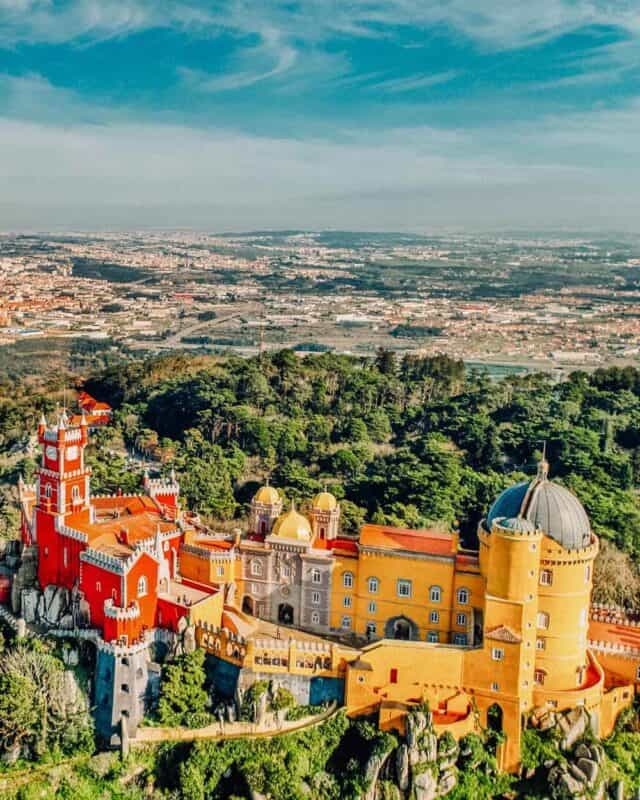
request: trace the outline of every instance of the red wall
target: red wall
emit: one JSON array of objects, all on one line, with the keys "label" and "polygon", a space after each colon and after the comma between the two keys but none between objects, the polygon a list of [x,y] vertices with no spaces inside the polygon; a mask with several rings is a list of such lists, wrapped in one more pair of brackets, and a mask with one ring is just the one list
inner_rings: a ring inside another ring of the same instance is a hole
[{"label": "red wall", "polygon": [[102,627],[104,623],[104,602],[111,597],[116,605],[120,605],[122,598],[122,576],[102,569],[90,563],[82,562],[82,578],[80,587],[90,607],[91,625],[97,627]]}]

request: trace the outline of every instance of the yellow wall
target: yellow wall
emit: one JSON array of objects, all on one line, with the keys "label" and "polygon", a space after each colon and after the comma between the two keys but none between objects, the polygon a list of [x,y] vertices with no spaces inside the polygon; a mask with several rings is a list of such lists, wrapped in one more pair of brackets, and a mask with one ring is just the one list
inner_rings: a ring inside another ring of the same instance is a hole
[{"label": "yellow wall", "polygon": [[[331,593],[329,622],[330,628],[336,630],[341,629],[341,625],[343,616],[350,616],[352,623],[351,630],[355,630],[358,586],[359,562],[357,557],[341,556],[335,556],[332,574],[332,589]],[[344,588],[343,576],[346,572],[353,573],[353,588]],[[344,607],[344,597],[351,597],[351,607]]]}]

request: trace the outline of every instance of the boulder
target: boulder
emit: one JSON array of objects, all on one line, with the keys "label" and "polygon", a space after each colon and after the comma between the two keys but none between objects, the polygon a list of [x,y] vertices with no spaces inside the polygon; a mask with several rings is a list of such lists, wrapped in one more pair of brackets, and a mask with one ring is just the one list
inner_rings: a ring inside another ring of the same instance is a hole
[{"label": "boulder", "polygon": [[435,800],[438,796],[438,780],[431,770],[427,769],[419,774],[415,777],[413,787],[415,800]]},{"label": "boulder", "polygon": [[65,615],[69,606],[69,591],[63,587],[47,586],[45,590],[45,609],[44,621],[52,626],[58,626],[61,618]]},{"label": "boulder", "polygon": [[561,716],[558,722],[563,736],[561,743],[561,749],[568,750],[583,736],[588,727],[589,723],[588,715],[584,708],[574,708],[565,715]]},{"label": "boulder", "polygon": [[576,759],[583,758],[591,758],[591,752],[589,747],[584,743],[580,743],[576,748],[574,755]]},{"label": "boulder", "polygon": [[402,792],[406,792],[409,786],[410,777],[409,762],[409,749],[406,744],[401,744],[396,751],[396,770],[397,784]]},{"label": "boulder", "polygon": [[568,773],[565,769],[559,766],[555,766],[550,770],[548,778],[549,785],[558,789],[560,794],[569,794],[577,800],[585,800],[586,796],[584,783],[578,780],[572,775]]},{"label": "boulder", "polygon": [[73,618],[71,614],[64,614],[59,621],[59,627],[65,629],[72,629],[74,626],[73,622]]},{"label": "boulder", "polygon": [[40,596],[38,590],[31,588],[33,589],[24,589],[21,593],[21,614],[25,621],[30,624],[36,622],[37,617],[38,603]]},{"label": "boulder", "polygon": [[457,778],[455,768],[451,768],[440,775],[438,783],[438,796],[443,797],[450,793],[454,789],[457,784]]},{"label": "boulder", "polygon": [[594,786],[597,780],[599,772],[598,764],[594,761],[588,758],[579,758],[576,764],[579,770],[585,775],[588,785],[592,787]]}]

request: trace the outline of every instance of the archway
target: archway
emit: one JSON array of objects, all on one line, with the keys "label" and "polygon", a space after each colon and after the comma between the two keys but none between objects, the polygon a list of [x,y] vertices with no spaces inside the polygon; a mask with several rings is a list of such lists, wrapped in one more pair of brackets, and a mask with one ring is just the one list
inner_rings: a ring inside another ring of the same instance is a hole
[{"label": "archway", "polygon": [[286,625],[292,625],[294,622],[294,610],[292,606],[285,603],[283,603],[278,606],[278,623]]},{"label": "archway", "polygon": [[244,596],[242,603],[242,612],[243,612],[252,616],[255,616],[255,603],[254,599],[248,596]]},{"label": "archway", "polygon": [[385,625],[385,638],[401,640],[418,640],[418,628],[412,620],[404,616],[390,618]]},{"label": "archway", "polygon": [[503,710],[496,702],[487,709],[487,726],[492,732],[501,733],[503,730]]}]

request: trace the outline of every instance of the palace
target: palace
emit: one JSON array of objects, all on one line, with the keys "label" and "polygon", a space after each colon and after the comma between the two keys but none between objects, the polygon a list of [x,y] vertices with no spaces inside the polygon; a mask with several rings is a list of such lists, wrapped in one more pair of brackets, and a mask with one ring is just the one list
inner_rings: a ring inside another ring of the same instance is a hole
[{"label": "palace", "polygon": [[84,453],[88,436],[87,416],[72,421],[63,413],[52,426],[42,419],[37,432],[43,454],[35,485],[20,484],[23,544],[37,554],[39,587],[59,587],[70,596],[70,614],[63,625],[74,631],[94,631],[98,642],[96,688],[99,729],[111,736],[124,715],[133,729],[142,718],[149,673],[150,645],[193,626],[198,644],[207,650],[220,685],[247,686],[252,680],[268,677],[290,687],[302,703],[327,698],[344,703],[350,715],[376,714],[381,728],[402,730],[407,709],[428,700],[437,730],[461,736],[478,726],[498,723],[506,736],[499,758],[504,770],[518,768],[522,725],[528,714],[583,706],[597,735],[610,734],[619,711],[631,702],[640,679],[640,636],[637,624],[610,609],[591,608],[593,566],[599,546],[583,507],[570,491],[548,479],[548,464],[543,460],[534,479],[508,488],[494,502],[478,529],[479,552],[462,549],[456,531],[403,529],[365,523],[356,538],[341,534],[339,501],[327,490],[314,496],[305,514],[293,504],[285,511],[279,491],[266,484],[251,501],[247,530],[216,535],[180,507],[177,479],[145,479],[141,495],[92,497]]}]

